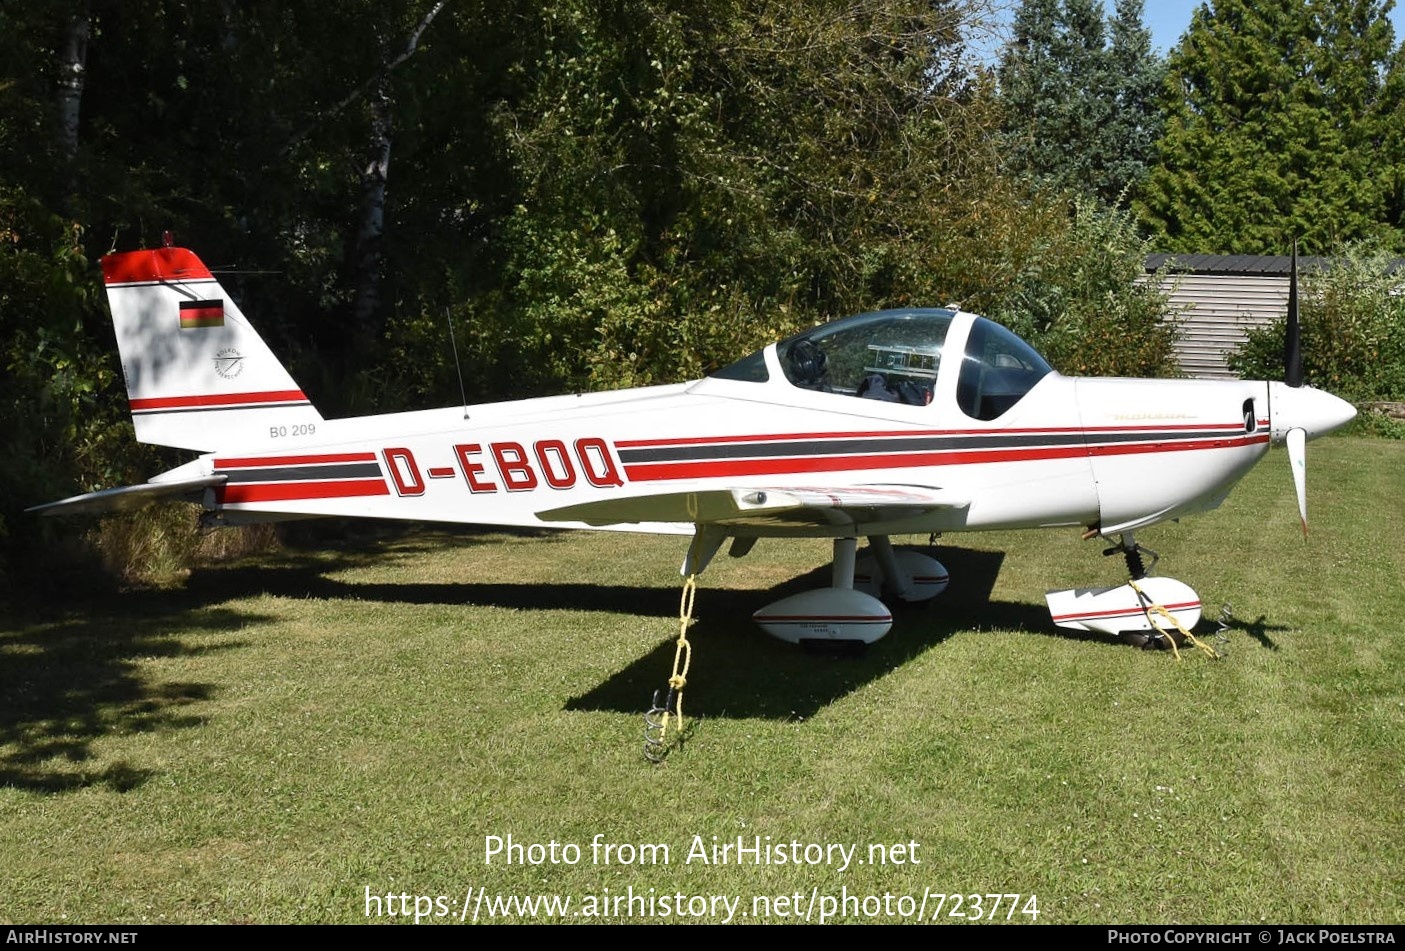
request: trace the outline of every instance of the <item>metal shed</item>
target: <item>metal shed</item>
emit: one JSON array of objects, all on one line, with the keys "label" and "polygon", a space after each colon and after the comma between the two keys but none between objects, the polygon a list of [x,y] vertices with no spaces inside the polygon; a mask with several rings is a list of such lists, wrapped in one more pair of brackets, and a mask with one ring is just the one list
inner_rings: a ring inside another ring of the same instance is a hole
[{"label": "metal shed", "polygon": [[[1160,275],[1161,286],[1169,293],[1172,316],[1179,321],[1181,333],[1175,348],[1182,371],[1189,377],[1205,379],[1235,379],[1226,364],[1226,358],[1246,341],[1248,329],[1268,325],[1286,313],[1291,258],[1287,256],[1184,254],[1148,254],[1145,265],[1149,277]],[[1328,257],[1298,257],[1299,274],[1328,266]]]}]

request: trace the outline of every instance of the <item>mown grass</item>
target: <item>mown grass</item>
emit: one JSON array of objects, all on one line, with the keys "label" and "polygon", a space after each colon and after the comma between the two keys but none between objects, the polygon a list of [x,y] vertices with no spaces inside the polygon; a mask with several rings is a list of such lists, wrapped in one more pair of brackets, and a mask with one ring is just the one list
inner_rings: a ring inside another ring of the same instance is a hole
[{"label": "mown grass", "polygon": [[[1118,581],[1121,566],[1071,531],[947,537],[941,553],[958,586],[931,605],[902,614],[892,634],[860,658],[815,656],[770,640],[750,625],[748,613],[780,594],[824,583],[827,544],[763,541],[744,561],[721,557],[703,576],[685,710],[698,718],[687,744],[656,768],[641,759],[641,713],[671,665],[682,540],[609,534],[533,535],[427,530],[388,532],[335,548],[297,549],[195,573],[183,588],[12,606],[0,635],[0,920],[11,922],[365,922],[365,892],[446,895],[456,906],[469,886],[505,894],[717,894],[752,895],[1013,892],[1038,895],[1041,922],[1399,922],[1405,919],[1405,557],[1405,443],[1336,438],[1310,447],[1311,539],[1302,541],[1285,460],[1275,453],[1217,513],[1143,533],[1167,572],[1196,586],[1208,606],[1232,601],[1235,620],[1223,661],[1142,652],[1105,638],[1056,632],[1042,607],[1045,588]],[[825,843],[917,843],[921,864],[832,866],[685,863],[692,837]],[[579,865],[486,862],[485,838],[511,835],[516,843],[577,843],[585,852]],[[591,863],[594,835],[611,844],[667,843],[671,862],[643,867]]]}]

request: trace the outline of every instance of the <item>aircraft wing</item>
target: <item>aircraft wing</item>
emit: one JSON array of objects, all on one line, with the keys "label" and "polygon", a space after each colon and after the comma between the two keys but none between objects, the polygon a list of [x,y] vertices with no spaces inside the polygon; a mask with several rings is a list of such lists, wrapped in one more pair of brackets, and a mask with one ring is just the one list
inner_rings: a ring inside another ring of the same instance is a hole
[{"label": "aircraft wing", "polygon": [[187,479],[153,482],[132,486],[101,490],[42,505],[30,507],[26,511],[47,515],[92,514],[106,514],[137,509],[158,501],[186,499],[199,502],[204,489],[224,483],[228,476],[220,474]]},{"label": "aircraft wing", "polygon": [[841,487],[701,487],[695,490],[632,494],[536,512],[543,521],[581,522],[595,526],[645,522],[668,522],[734,526],[755,525],[759,523],[799,525],[846,525],[916,517],[938,511],[968,508],[969,500],[955,498],[939,488],[901,485],[874,485]]}]

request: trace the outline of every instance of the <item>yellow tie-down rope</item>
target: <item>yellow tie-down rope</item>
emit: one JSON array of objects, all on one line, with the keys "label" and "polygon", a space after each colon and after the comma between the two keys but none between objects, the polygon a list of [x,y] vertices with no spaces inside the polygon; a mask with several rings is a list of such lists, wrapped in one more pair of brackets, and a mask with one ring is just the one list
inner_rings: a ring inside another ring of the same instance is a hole
[{"label": "yellow tie-down rope", "polygon": [[1211,646],[1198,639],[1169,611],[1163,606],[1155,602],[1143,592],[1135,580],[1129,580],[1129,585],[1138,595],[1148,621],[1157,632],[1168,639],[1178,663],[1182,659],[1176,643],[1169,632],[1158,624],[1154,615],[1158,614],[1170,621],[1190,643],[1213,659],[1219,659],[1222,655]]},{"label": "yellow tie-down rope", "polygon": [[[696,592],[696,575],[689,575],[684,584],[680,601],[679,636],[677,640],[672,674],[669,679],[670,694],[676,698],[676,709],[677,730],[681,731],[683,727],[682,697],[691,660],[691,645],[687,637],[687,631],[693,622],[692,616]],[[670,711],[666,710],[664,716],[664,731],[666,735]]]},{"label": "yellow tie-down rope", "polygon": [[[668,679],[669,689],[663,706],[659,707],[656,694],[654,707],[646,717],[644,755],[653,762],[660,762],[667,751],[670,719],[677,720],[673,731],[681,736],[683,728],[682,697],[691,660],[691,645],[687,637],[688,628],[694,623],[693,612],[696,593],[696,574],[691,574],[685,580],[680,600],[679,623],[679,634],[676,644],[672,675]],[[654,719],[661,712],[661,719]]]}]

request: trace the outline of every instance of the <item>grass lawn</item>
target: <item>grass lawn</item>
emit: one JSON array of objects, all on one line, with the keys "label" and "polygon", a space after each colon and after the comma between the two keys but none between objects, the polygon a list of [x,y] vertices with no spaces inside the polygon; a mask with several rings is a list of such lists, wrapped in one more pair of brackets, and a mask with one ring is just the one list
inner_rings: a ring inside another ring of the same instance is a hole
[{"label": "grass lawn", "polygon": [[1405,907],[1405,443],[1334,437],[1309,448],[1312,537],[1302,540],[1285,456],[1278,451],[1251,473],[1220,511],[1138,535],[1163,555],[1161,570],[1196,587],[1207,606],[1206,634],[1223,602],[1235,616],[1223,660],[1143,652],[1103,637],[1054,630],[1042,605],[1045,588],[1120,582],[1122,567],[1073,531],[946,536],[938,545],[954,586],[934,603],[901,613],[892,633],[860,657],[815,656],[765,637],[748,614],[782,594],[827,583],[828,543],[763,540],[747,559],[719,558],[701,579],[685,712],[698,718],[687,743],[656,768],[641,758],[642,713],[672,664],[683,540],[604,533],[522,534],[413,528],[197,570],[183,588],[9,606],[0,634],[0,922],[350,922],[413,919],[415,895],[429,922],[487,915],[499,896],[558,896],[573,903],[534,920],[711,920],[777,921],[827,909],[844,921],[895,922],[938,911],[938,895],[979,893],[983,915],[996,893],[1022,896],[1010,920],[1021,922],[1033,894],[1041,922],[1403,922]]}]

